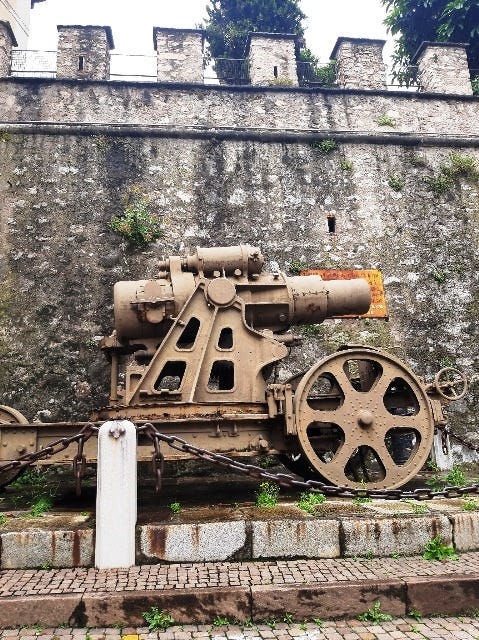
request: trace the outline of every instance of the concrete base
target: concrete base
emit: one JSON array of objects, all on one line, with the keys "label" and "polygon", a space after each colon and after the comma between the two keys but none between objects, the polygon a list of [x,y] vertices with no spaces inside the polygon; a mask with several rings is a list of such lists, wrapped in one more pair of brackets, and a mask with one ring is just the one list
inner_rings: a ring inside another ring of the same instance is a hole
[{"label": "concrete base", "polygon": [[[375,557],[422,554],[426,543],[437,536],[460,552],[479,550],[479,511],[461,511],[462,499],[428,502],[429,513],[414,514],[411,504],[391,501],[368,505],[361,508],[362,517],[348,515],[348,505],[345,501],[337,503],[341,509],[333,516],[334,501],[327,502],[331,515],[311,516],[293,506],[283,507],[283,516],[275,515],[275,508],[262,510],[243,507],[241,519],[213,522],[190,521],[187,510],[174,517],[173,522],[138,525],[136,529],[136,564],[188,562],[216,562],[220,561],[306,558]],[[0,528],[0,569],[93,566],[95,531],[86,525],[65,527],[64,517],[61,528],[54,527],[55,515],[33,520],[12,519]]]}]

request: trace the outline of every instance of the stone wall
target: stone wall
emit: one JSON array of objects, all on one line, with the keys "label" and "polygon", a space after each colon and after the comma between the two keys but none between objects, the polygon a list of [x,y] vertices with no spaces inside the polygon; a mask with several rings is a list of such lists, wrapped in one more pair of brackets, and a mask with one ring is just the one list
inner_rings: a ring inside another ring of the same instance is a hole
[{"label": "stone wall", "polygon": [[[455,363],[475,379],[469,397],[451,409],[453,429],[472,435],[477,427],[479,328],[479,190],[477,177],[463,167],[471,157],[479,163],[479,141],[476,124],[479,108],[478,98],[360,91],[175,86],[93,82],[5,79],[0,81],[0,275],[4,283],[0,293],[0,399],[31,417],[41,410],[50,410],[52,418],[86,418],[92,406],[104,404],[108,390],[107,367],[97,349],[98,339],[112,329],[112,284],[119,279],[154,277],[158,256],[186,251],[197,245],[259,244],[268,261],[274,260],[286,271],[303,267],[381,268],[385,281],[391,321],[331,321],[314,331],[302,330],[304,344],[281,370],[282,377],[303,369],[342,342],[363,342],[395,348],[428,380],[442,366]],[[143,251],[134,250],[108,227],[110,219],[122,212],[130,193],[141,194],[164,223],[164,237]],[[319,142],[325,138],[336,140],[336,147],[327,154]],[[336,233],[329,233],[327,216],[335,215]]]}]

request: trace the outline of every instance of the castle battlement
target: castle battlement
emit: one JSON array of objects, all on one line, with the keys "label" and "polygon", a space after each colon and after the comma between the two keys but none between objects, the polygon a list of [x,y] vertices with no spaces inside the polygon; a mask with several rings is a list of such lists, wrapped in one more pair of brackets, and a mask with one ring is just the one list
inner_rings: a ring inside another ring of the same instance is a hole
[{"label": "castle battlement", "polygon": [[[321,86],[321,80],[305,73],[305,63],[296,61],[296,39],[294,34],[250,33],[243,60],[215,60],[215,66],[219,84],[265,86]],[[56,66],[42,75],[50,75],[60,79],[95,80],[110,81],[111,50],[115,48],[111,27],[90,25],[59,25]],[[163,83],[204,84],[204,57],[205,35],[202,30],[153,27],[153,43],[156,54],[156,82]],[[424,42],[413,60],[417,65],[418,88],[419,92],[464,95],[473,95],[466,53],[467,44]],[[384,41],[358,38],[339,37],[330,57],[335,61],[335,88],[384,91],[388,89],[386,67],[383,58]],[[8,22],[0,22],[0,78],[12,75],[28,75],[28,69],[17,74],[12,65],[16,42]]]}]

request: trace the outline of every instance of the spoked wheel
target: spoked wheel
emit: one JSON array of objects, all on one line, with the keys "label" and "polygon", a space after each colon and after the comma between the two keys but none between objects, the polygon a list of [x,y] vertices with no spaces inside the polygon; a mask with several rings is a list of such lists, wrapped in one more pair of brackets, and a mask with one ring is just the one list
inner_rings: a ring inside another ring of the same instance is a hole
[{"label": "spoked wheel", "polygon": [[434,433],[434,421],[430,402],[420,381],[403,362],[380,350],[352,346],[328,356],[312,367],[299,384],[295,396],[295,408],[300,446],[311,466],[328,481],[336,485],[377,489],[400,487],[416,475],[425,462],[431,449]]},{"label": "spoked wheel", "polygon": [[[0,405],[0,426],[3,424],[16,424],[20,425],[24,424],[28,424],[28,420],[18,411],[8,406]],[[0,460],[0,491],[5,487],[15,481],[24,471],[24,469],[16,470],[16,469],[4,472],[2,472],[1,467],[2,464]]]}]

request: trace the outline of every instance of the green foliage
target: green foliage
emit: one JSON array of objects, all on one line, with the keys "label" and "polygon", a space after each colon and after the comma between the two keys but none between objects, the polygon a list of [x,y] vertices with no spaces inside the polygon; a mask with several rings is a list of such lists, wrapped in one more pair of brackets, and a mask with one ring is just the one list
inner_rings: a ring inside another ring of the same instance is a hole
[{"label": "green foliage", "polygon": [[256,505],[259,507],[272,507],[276,506],[278,502],[279,492],[280,491],[279,486],[271,482],[266,481],[259,484],[259,490],[256,494]]},{"label": "green foliage", "polygon": [[434,491],[438,491],[450,486],[459,487],[467,486],[468,482],[463,470],[459,465],[454,465],[450,471],[442,475],[437,470],[425,483],[426,485],[431,487]]},{"label": "green foliage", "polygon": [[322,140],[313,140],[310,144],[311,148],[318,150],[322,154],[326,155],[331,153],[338,148],[337,144],[334,140],[328,139]]},{"label": "green foliage", "polygon": [[412,511],[416,514],[423,514],[429,511],[427,504],[421,502],[417,502],[413,500],[407,499],[403,500],[412,508]]},{"label": "green foliage", "polygon": [[461,507],[463,511],[475,511],[479,509],[478,499],[470,497],[466,499]]},{"label": "green foliage", "polygon": [[175,514],[179,513],[181,510],[181,506],[179,502],[173,502],[171,503],[170,503],[169,507],[172,513]]},{"label": "green foliage", "polygon": [[401,82],[408,84],[412,78],[408,67],[411,63],[411,59],[423,41],[436,41],[468,43],[469,47],[467,51],[470,69],[479,69],[479,5],[476,0],[381,0],[387,11],[385,23],[391,33],[397,36],[395,51],[393,55],[394,75]]},{"label": "green foliage", "polygon": [[379,600],[375,604],[364,613],[358,616],[358,620],[363,621],[371,622],[376,624],[377,623],[388,621],[392,619],[391,615],[383,613],[381,610],[381,604]]},{"label": "green foliage", "polygon": [[326,500],[326,496],[320,493],[303,492],[300,496],[297,506],[301,509],[309,513],[314,513],[317,507],[323,504]]},{"label": "green foliage", "polygon": [[472,88],[474,95],[479,95],[479,74],[474,76],[473,77],[471,81]]},{"label": "green foliage", "polygon": [[390,176],[388,180],[388,184],[394,191],[399,192],[403,190],[405,185],[405,181],[402,177],[398,176]]},{"label": "green foliage", "polygon": [[423,558],[427,560],[436,560],[440,561],[449,559],[453,560],[457,560],[458,558],[453,548],[444,544],[440,536],[436,536],[436,537],[426,544],[424,553]]},{"label": "green foliage", "polygon": [[317,338],[321,336],[322,334],[322,326],[319,324],[309,324],[301,326],[301,331],[305,336]]},{"label": "green foliage", "polygon": [[35,501],[32,505],[30,511],[30,515],[33,517],[41,517],[45,513],[51,509],[53,505],[53,502],[51,498],[47,496],[42,496]]},{"label": "green foliage", "polygon": [[227,626],[231,623],[230,622],[228,618],[217,615],[213,621],[213,625],[219,627],[223,626]]},{"label": "green foliage", "polygon": [[206,37],[209,43],[212,57],[243,58],[249,32],[286,33],[293,33],[298,36],[302,45],[304,32],[302,22],[305,17],[300,8],[298,0],[240,0],[211,0],[211,6],[207,7],[208,18],[205,25]]},{"label": "green foliage", "polygon": [[386,114],[382,114],[377,120],[377,124],[380,126],[386,126],[395,127],[396,125],[396,121],[391,117]]},{"label": "green foliage", "polygon": [[162,630],[166,630],[175,623],[174,619],[170,614],[166,613],[162,610],[161,611],[156,607],[151,607],[151,610],[148,612],[143,612],[142,615],[149,627],[150,631]]},{"label": "green foliage", "polygon": [[361,506],[366,503],[370,503],[372,502],[372,498],[368,497],[364,497],[358,496],[353,500],[353,504],[356,506]]},{"label": "green foliage", "polygon": [[8,521],[8,517],[4,514],[0,514],[0,526],[1,526],[5,525]]},{"label": "green foliage", "polygon": [[313,618],[312,620],[315,625],[316,623],[316,626],[321,627],[324,625],[323,620],[319,618]]},{"label": "green foliage", "polygon": [[445,282],[447,278],[447,273],[444,271],[439,269],[435,269],[431,274],[433,278],[436,282],[441,283]]},{"label": "green foliage", "polygon": [[10,135],[7,131],[3,130],[0,130],[0,142],[8,142],[11,140],[11,136]]},{"label": "green foliage", "polygon": [[354,166],[353,162],[347,159],[343,159],[340,164],[342,170],[343,169],[345,171],[352,171],[354,167]]},{"label": "green foliage", "polygon": [[437,176],[428,176],[423,179],[426,184],[428,189],[436,195],[441,195],[450,191],[453,185],[453,181],[450,177],[442,173]]},{"label": "green foliage", "polygon": [[285,613],[283,620],[283,622],[289,625],[294,623],[293,615],[289,613]]},{"label": "green foliage", "polygon": [[407,615],[414,618],[415,620],[419,622],[421,621],[423,616],[422,615],[417,609],[411,609],[408,613]]},{"label": "green foliage", "polygon": [[298,59],[299,61],[309,63],[311,66],[311,70],[307,77],[310,82],[317,83],[326,86],[334,85],[336,81],[336,61],[332,60],[325,65],[319,66],[319,59],[308,49],[303,49],[299,54]]},{"label": "green foliage", "polygon": [[454,180],[460,177],[465,177],[473,179],[479,179],[479,172],[477,163],[474,157],[452,152],[449,157],[449,163],[442,166],[441,170],[443,174],[450,177]]},{"label": "green foliage", "polygon": [[265,621],[265,624],[270,627],[271,630],[276,630],[277,620],[273,618],[274,619],[272,619]]},{"label": "green foliage", "polygon": [[163,234],[162,224],[157,214],[150,211],[150,204],[147,198],[139,192],[138,188],[134,187],[128,193],[125,199],[124,211],[121,215],[113,217],[109,224],[110,228],[121,235],[132,245],[139,247],[144,247],[160,238]]},{"label": "green foliage", "polygon": [[302,260],[292,260],[290,263],[289,268],[289,272],[293,275],[298,275],[304,270],[308,268],[308,266],[306,262]]}]

